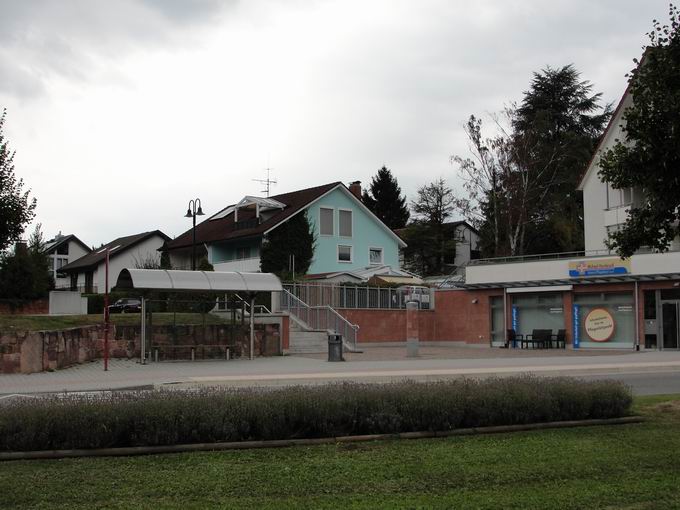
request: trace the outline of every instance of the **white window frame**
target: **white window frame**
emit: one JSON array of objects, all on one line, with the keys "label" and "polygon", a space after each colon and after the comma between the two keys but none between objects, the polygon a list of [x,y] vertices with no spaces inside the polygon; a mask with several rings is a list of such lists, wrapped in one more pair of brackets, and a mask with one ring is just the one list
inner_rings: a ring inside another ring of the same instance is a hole
[{"label": "white window frame", "polygon": [[[384,265],[384,248],[382,247],[369,247],[368,250],[368,259],[369,265]],[[380,252],[380,261],[378,262],[372,262],[371,259],[371,251],[373,251],[374,250],[379,250]]]},{"label": "white window frame", "polygon": [[[344,208],[338,208],[338,236],[340,237],[349,239],[353,237],[354,227],[353,222],[354,224],[354,215],[352,209]],[[350,212],[350,234],[349,236],[341,234],[340,227],[341,227],[340,218],[342,212]]]},{"label": "white window frame", "polygon": [[[340,263],[352,263],[353,261],[353,246],[351,245],[346,245],[338,244],[337,247],[337,262]],[[340,257],[340,250],[341,246],[343,248],[349,248],[350,259],[348,260],[341,260]]]},{"label": "white window frame", "polygon": [[[319,235],[323,237],[334,237],[336,229],[335,228],[335,208],[331,207],[319,206]],[[331,224],[332,230],[331,234],[324,234],[322,231],[322,210],[331,210]]]}]

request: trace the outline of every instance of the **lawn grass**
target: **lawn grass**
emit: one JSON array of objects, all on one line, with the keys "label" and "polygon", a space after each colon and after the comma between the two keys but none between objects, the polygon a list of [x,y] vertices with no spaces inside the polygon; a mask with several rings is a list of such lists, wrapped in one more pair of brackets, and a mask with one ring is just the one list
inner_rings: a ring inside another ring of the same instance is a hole
[{"label": "lawn grass", "polygon": [[[104,324],[104,314],[90,314],[88,315],[52,316],[44,315],[0,315],[0,331],[4,332],[19,331],[32,331],[55,330],[91,325]],[[153,316],[153,325],[164,325],[179,324],[184,325],[203,324],[204,319],[206,324],[215,324],[230,323],[229,319],[212,314],[189,313],[155,312]],[[140,325],[141,315],[137,314],[111,314],[111,323],[118,325]]]},{"label": "lawn grass", "polygon": [[11,508],[330,508],[625,508],[637,509],[680,508],[680,394],[661,397],[636,398],[636,411],[649,419],[643,424],[536,431],[506,434],[406,441],[382,441],[279,449],[181,454],[123,458],[97,458],[6,462],[0,464],[0,506]]}]

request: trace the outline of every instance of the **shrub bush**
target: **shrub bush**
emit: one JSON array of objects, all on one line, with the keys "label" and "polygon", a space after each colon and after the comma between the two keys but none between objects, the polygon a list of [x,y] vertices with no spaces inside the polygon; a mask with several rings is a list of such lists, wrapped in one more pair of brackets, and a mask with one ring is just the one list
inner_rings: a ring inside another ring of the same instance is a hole
[{"label": "shrub bush", "polygon": [[346,435],[450,430],[458,428],[626,416],[630,409],[632,398],[629,388],[615,381],[586,382],[563,378],[518,377],[509,379],[461,380],[423,383],[407,382],[384,384],[343,383],[309,387],[291,387],[275,389],[236,389],[210,388],[188,391],[169,390],[110,393],[101,396],[61,395],[37,399],[4,401],[0,410],[0,450],[13,451],[179,444],[184,443],[327,437]]}]

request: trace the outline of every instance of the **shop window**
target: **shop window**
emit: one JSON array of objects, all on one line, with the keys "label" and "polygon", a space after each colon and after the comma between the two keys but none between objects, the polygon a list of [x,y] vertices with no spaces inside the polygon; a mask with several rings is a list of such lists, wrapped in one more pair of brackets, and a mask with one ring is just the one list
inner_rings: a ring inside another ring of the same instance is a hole
[{"label": "shop window", "polygon": [[513,324],[517,334],[527,335],[532,333],[534,329],[551,329],[555,334],[560,329],[565,329],[563,302],[561,293],[538,293],[530,295],[513,295],[512,302],[512,310]]},{"label": "shop window", "polygon": [[635,334],[635,324],[634,297],[632,292],[614,293],[580,294],[574,295],[574,305],[579,307],[579,318],[578,331],[581,346],[588,347],[629,347],[634,344]]}]

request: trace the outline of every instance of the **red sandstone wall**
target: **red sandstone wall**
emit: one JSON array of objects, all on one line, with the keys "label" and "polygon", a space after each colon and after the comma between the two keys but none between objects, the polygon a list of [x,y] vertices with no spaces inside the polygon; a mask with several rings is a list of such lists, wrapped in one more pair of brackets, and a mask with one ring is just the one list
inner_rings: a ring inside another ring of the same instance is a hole
[{"label": "red sandstone wall", "polygon": [[[498,290],[482,290],[476,291],[449,290],[436,292],[435,310],[422,310],[418,312],[419,320],[419,336],[421,341],[456,341],[488,345],[490,336],[490,314],[489,297],[500,295]],[[360,326],[358,342],[406,342],[406,310],[341,309],[337,311],[351,322]]]}]

